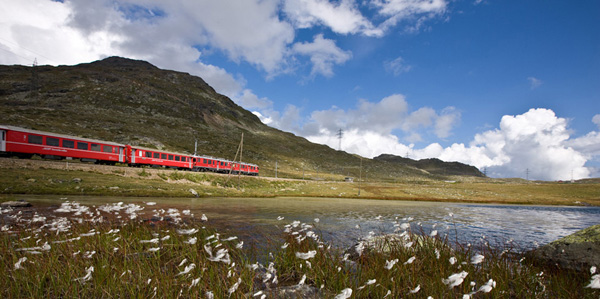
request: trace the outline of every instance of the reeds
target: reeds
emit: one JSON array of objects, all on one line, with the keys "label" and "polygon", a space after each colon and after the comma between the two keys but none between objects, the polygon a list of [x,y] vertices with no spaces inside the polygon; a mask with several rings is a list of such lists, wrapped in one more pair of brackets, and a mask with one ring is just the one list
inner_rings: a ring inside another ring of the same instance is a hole
[{"label": "reeds", "polygon": [[0,280],[0,293],[6,297],[130,297],[277,298],[286,296],[332,298],[444,298],[488,296],[498,298],[599,298],[599,276],[593,268],[589,273],[575,273],[542,269],[532,266],[515,247],[491,245],[486,241],[472,245],[453,244],[441,233],[423,230],[410,219],[399,219],[394,223],[395,231],[383,236],[370,233],[354,247],[344,250],[323,241],[318,232],[318,219],[311,223],[292,222],[284,226],[281,238],[273,236],[269,244],[258,244],[267,252],[257,253],[236,236],[225,236],[206,226],[211,223],[205,215],[196,216],[185,210],[156,208],[152,203],[141,205],[117,203],[91,207],[72,202],[65,203],[44,216],[28,210],[0,209],[0,270],[3,274]]}]

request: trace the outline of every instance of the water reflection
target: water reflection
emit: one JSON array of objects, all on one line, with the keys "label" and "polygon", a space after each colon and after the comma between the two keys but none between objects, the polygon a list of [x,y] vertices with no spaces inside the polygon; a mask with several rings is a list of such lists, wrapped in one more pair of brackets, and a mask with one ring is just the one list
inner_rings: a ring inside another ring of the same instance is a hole
[{"label": "water reflection", "polygon": [[[462,243],[476,243],[484,239],[493,243],[504,243],[509,240],[524,248],[530,248],[547,243],[586,227],[600,223],[600,207],[530,206],[466,204],[448,203],[325,198],[202,198],[197,199],[88,197],[69,197],[69,200],[91,205],[109,202],[156,202],[157,206],[145,207],[147,209],[175,207],[181,210],[188,209],[198,217],[203,214],[207,215],[212,226],[216,226],[219,231],[244,238],[250,242],[260,243],[266,238],[278,238],[284,225],[296,220],[313,224],[323,235],[324,240],[333,242],[336,246],[349,246],[372,231],[378,234],[394,232],[394,223],[410,223],[413,230],[422,228],[426,234],[435,229],[441,237],[447,235],[452,240],[457,239]],[[61,203],[58,198],[27,197],[22,199],[50,203]],[[282,216],[285,220],[276,220]],[[320,220],[315,224],[315,218]]]}]

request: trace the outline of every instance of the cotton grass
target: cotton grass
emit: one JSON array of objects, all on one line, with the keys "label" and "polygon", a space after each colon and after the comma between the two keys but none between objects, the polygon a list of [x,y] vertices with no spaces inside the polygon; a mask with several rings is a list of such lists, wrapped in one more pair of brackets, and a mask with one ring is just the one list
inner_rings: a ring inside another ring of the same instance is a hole
[{"label": "cotton grass", "polygon": [[[4,274],[0,280],[0,292],[6,297],[118,297],[279,298],[281,289],[308,290],[320,298],[395,298],[415,296],[426,298],[491,296],[496,298],[511,297],[564,297],[597,298],[600,294],[600,276],[593,267],[589,272],[576,274],[544,270],[521,260],[521,253],[513,247],[494,248],[487,242],[465,246],[448,242],[444,230],[438,226],[435,230],[425,231],[409,217],[391,223],[392,232],[368,232],[351,251],[323,241],[318,231],[319,219],[310,224],[295,220],[284,225],[281,237],[260,245],[265,252],[257,254],[255,245],[244,246],[244,238],[224,235],[204,226],[211,224],[203,213],[197,220],[190,211],[148,205],[117,203],[91,207],[67,200],[49,215],[2,209],[0,228],[0,269]],[[387,221],[382,217],[375,217],[375,221]]]}]

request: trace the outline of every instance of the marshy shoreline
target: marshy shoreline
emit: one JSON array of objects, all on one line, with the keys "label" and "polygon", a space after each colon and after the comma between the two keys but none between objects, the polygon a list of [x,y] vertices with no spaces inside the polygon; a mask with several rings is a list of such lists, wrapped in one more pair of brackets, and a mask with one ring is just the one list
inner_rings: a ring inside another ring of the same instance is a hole
[{"label": "marshy shoreline", "polygon": [[455,297],[474,298],[490,295],[499,298],[527,297],[598,298],[600,290],[594,288],[598,281],[595,268],[586,273],[540,266],[511,242],[501,247],[492,246],[484,239],[474,244],[456,244],[435,230],[424,230],[412,216],[393,220],[394,234],[381,236],[370,233],[350,250],[325,241],[319,233],[320,219],[305,222],[278,217],[280,233],[271,237],[259,250],[251,240],[215,230],[211,218],[182,209],[161,207],[152,202],[137,204],[120,202],[89,206],[64,198],[59,203],[47,206],[43,214],[34,208],[1,208],[0,253],[3,257],[0,268],[5,274],[0,281],[2,295],[10,297],[36,297],[49,295],[63,297],[127,297],[282,298],[374,298],[424,297],[441,298]]},{"label": "marshy shoreline", "polygon": [[319,220],[304,222],[281,217],[281,231],[259,246],[250,239],[221,232],[202,214],[193,215],[187,210],[166,207],[155,208],[154,204],[106,203],[91,206],[68,200],[70,196],[95,196],[186,198],[207,197],[314,197],[437,201],[531,205],[600,206],[600,184],[594,180],[568,183],[458,178],[446,181],[403,179],[392,182],[366,182],[356,183],[228,176],[208,173],[194,173],[165,169],[135,168],[39,160],[23,160],[0,158],[0,201],[4,202],[32,195],[53,195],[65,197],[51,204],[29,208],[1,208],[0,254],[3,258],[0,267],[6,274],[0,281],[2,295],[10,297],[39,297],[48,295],[64,297],[117,297],[292,298],[369,298],[430,297],[435,298],[492,296],[500,298],[525,297],[598,298],[600,279],[594,267],[585,273],[540,265],[511,243],[500,246],[491,245],[483,238],[478,244],[458,244],[430,229],[425,230],[417,224],[419,219],[403,218],[394,220],[394,237],[384,238],[371,234],[361,241],[368,242],[370,236],[383,241],[377,246],[366,246],[351,256],[344,247],[323,240],[319,233]]}]

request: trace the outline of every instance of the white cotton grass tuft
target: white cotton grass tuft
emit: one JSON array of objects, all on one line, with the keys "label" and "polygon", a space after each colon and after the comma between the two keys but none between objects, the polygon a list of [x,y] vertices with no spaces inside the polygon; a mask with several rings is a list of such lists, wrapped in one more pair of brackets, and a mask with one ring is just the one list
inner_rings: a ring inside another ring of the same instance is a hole
[{"label": "white cotton grass tuft", "polygon": [[490,279],[487,283],[480,287],[475,293],[480,292],[485,293],[489,293],[495,286],[496,288],[496,281],[495,281],[492,279]]},{"label": "white cotton grass tuft", "polygon": [[238,278],[238,281],[230,288],[229,288],[228,292],[230,297],[236,290],[237,290],[242,281],[241,278]]},{"label": "white cotton grass tuft", "polygon": [[597,275],[593,275],[590,282],[585,288],[587,288],[600,289],[600,274],[595,274]]},{"label": "white cotton grass tuft", "polygon": [[307,277],[306,278],[306,274],[304,274],[298,284],[298,286],[303,286]]},{"label": "white cotton grass tuft", "polygon": [[159,238],[153,238],[155,239],[145,240],[141,240],[138,242],[143,243],[147,243],[158,244],[159,240]]},{"label": "white cotton grass tuft", "polygon": [[416,257],[414,256],[410,258],[404,263],[404,265],[411,264],[415,261]]},{"label": "white cotton grass tuft", "polygon": [[197,233],[199,230],[194,228],[192,229],[178,229],[176,230],[178,234],[183,235],[189,235]]},{"label": "white cotton grass tuft", "polygon": [[485,257],[483,255],[479,254],[476,255],[471,258],[471,264],[477,264],[481,263],[484,259]]},{"label": "white cotton grass tuft", "polygon": [[590,274],[593,275],[597,272],[597,267],[595,266],[591,266],[590,270]]},{"label": "white cotton grass tuft", "polygon": [[350,288],[345,288],[347,289],[343,289],[339,294],[334,297],[334,299],[345,299],[350,298],[350,297],[352,294],[352,289]]},{"label": "white cotton grass tuft", "polygon": [[452,288],[461,284],[463,284],[462,283],[468,274],[467,272],[463,271],[462,272],[453,274],[451,275],[446,279],[442,279],[442,282],[447,285],[448,285],[449,288]]},{"label": "white cotton grass tuft", "polygon": [[456,257],[450,257],[449,259],[449,263],[452,265],[454,265],[457,261]]},{"label": "white cotton grass tuft", "polygon": [[316,255],[317,251],[315,250],[311,250],[313,251],[308,251],[307,253],[297,252],[295,253],[296,257],[301,259],[306,260],[312,258]]},{"label": "white cotton grass tuft", "polygon": [[193,269],[197,266],[193,263],[189,264],[191,265],[186,266],[184,270],[178,273],[176,276],[187,274]]},{"label": "white cotton grass tuft", "polygon": [[184,241],[184,243],[192,245],[196,244],[198,239],[196,238],[198,237],[190,237],[188,240]]},{"label": "white cotton grass tuft", "polygon": [[199,283],[201,278],[200,277],[193,280],[192,281],[189,287],[189,289],[190,289],[195,286]]},{"label": "white cotton grass tuft", "polygon": [[92,279],[92,273],[94,272],[94,268],[95,267],[91,266],[86,269],[86,275],[80,278],[73,279],[75,280],[73,281],[77,281],[84,282],[88,281]]},{"label": "white cotton grass tuft", "polygon": [[409,291],[410,294],[414,294],[420,291],[420,287],[421,288],[419,284],[417,287]]},{"label": "white cotton grass tuft", "polygon": [[149,247],[148,252],[156,252],[160,250],[160,247],[156,247],[154,248],[150,248]]},{"label": "white cotton grass tuft", "polygon": [[397,259],[395,259],[390,261],[386,260],[386,264],[385,264],[384,268],[388,270],[391,270],[394,265],[400,260]]},{"label": "white cotton grass tuft", "polygon": [[437,230],[433,230],[433,232],[432,230],[429,236],[431,237],[435,237],[438,233],[438,231]]},{"label": "white cotton grass tuft", "polygon": [[17,261],[18,262],[14,264],[14,270],[23,269],[22,264],[23,262],[27,261],[27,257],[23,257],[21,258]]}]

